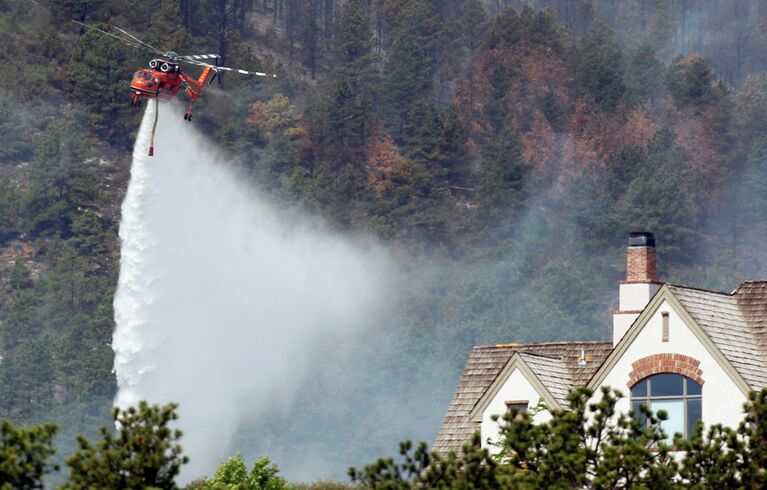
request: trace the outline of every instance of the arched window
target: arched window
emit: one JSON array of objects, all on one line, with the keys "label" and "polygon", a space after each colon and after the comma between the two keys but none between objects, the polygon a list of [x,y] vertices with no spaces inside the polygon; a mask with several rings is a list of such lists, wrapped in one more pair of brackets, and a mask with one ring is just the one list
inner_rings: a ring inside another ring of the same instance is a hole
[{"label": "arched window", "polygon": [[660,373],[645,378],[636,383],[631,389],[631,405],[634,416],[646,423],[645,417],[641,413],[639,409],[640,405],[645,405],[655,413],[663,409],[668,414],[668,419],[662,422],[661,426],[667,437],[666,442],[671,444],[675,433],[680,433],[686,438],[692,435],[695,425],[702,417],[702,386],[695,381],[683,375],[671,373]]}]

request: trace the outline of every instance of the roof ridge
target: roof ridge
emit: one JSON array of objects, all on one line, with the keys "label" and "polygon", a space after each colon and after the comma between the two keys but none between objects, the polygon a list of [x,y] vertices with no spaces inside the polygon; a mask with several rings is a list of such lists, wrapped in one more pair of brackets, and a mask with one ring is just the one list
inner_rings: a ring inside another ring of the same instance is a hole
[{"label": "roof ridge", "polygon": [[521,356],[528,356],[546,359],[555,361],[564,362],[561,356],[553,357],[550,355],[546,355],[541,353],[535,352],[526,351],[522,351],[517,353]]},{"label": "roof ridge", "polygon": [[731,293],[732,295],[736,295],[740,289],[747,285],[758,284],[767,284],[767,279],[763,279],[759,280],[748,280],[742,281],[738,285]]},{"label": "roof ridge", "polygon": [[710,289],[700,287],[684,285],[680,284],[675,284],[667,283],[668,286],[672,288],[682,289],[686,289],[709,293],[714,294],[726,296],[732,296],[734,292],[717,291]]},{"label": "roof ridge", "polygon": [[508,343],[490,344],[474,346],[473,349],[489,349],[504,348],[516,350],[531,347],[560,346],[558,345],[564,346],[578,344],[578,345],[585,344],[590,344],[594,345],[603,344],[612,344],[612,340],[604,339],[606,340],[586,340],[558,341],[540,342],[518,343]]}]

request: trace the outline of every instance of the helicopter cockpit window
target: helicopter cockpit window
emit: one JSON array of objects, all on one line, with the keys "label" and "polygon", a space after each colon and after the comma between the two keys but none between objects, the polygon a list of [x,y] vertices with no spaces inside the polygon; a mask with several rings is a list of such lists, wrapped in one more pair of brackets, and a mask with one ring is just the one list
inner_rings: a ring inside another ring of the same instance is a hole
[{"label": "helicopter cockpit window", "polygon": [[138,79],[143,77],[143,73],[142,71],[138,71],[134,74],[134,78]]},{"label": "helicopter cockpit window", "polygon": [[152,79],[152,75],[148,72],[144,74],[144,79],[146,80],[150,80]]}]

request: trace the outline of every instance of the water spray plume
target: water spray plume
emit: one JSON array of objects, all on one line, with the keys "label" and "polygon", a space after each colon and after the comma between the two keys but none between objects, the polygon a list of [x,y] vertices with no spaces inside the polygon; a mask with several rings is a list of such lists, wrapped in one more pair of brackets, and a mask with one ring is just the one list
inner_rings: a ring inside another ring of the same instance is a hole
[{"label": "water spray plume", "polygon": [[113,342],[118,390],[115,405],[125,407],[144,399],[152,403],[178,402],[184,449],[191,461],[182,476],[186,479],[212,473],[219,461],[239,449],[229,445],[240,427],[251,424],[265,414],[288,407],[314,361],[322,357],[332,339],[364,334],[387,292],[390,264],[384,251],[362,240],[336,236],[304,219],[278,214],[268,202],[254,193],[235,170],[219,161],[215,148],[183,120],[177,107],[163,105],[157,132],[155,157],[147,156],[157,106],[148,103],[135,144],[129,187],[122,207],[120,276],[114,303],[116,326]]}]

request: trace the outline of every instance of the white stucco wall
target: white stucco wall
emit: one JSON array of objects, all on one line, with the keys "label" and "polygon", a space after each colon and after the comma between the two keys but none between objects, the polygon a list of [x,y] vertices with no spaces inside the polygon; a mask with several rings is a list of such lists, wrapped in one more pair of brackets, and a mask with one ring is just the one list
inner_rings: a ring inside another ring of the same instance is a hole
[{"label": "white stucco wall", "polygon": [[[742,407],[747,398],[722,367],[696,336],[688,327],[669,303],[664,301],[620,358],[600,385],[620,389],[625,396],[617,407],[620,412],[628,412],[630,408],[630,391],[627,385],[629,374],[633,369],[632,363],[642,358],[656,354],[667,353],[682,354],[700,360],[701,377],[705,382],[702,388],[702,421],[707,426],[718,422],[735,428],[743,418]],[[662,342],[662,314],[665,310],[669,312],[669,342]],[[599,396],[599,387],[597,387],[595,396]]]},{"label": "white stucco wall", "polygon": [[619,309],[622,311],[639,311],[643,310],[661,286],[657,283],[624,283],[619,285]]},{"label": "white stucco wall", "polygon": [[[497,447],[488,444],[488,437],[493,441],[499,441],[499,421],[492,420],[493,415],[503,416],[507,410],[505,402],[512,400],[528,400],[528,410],[532,409],[539,405],[543,400],[541,396],[518,368],[514,369],[483,412],[481,425],[482,447],[487,447],[491,453],[498,453]],[[551,417],[548,411],[543,410],[534,415],[534,421],[538,423],[548,421]]]},{"label": "white stucco wall", "polygon": [[617,345],[639,315],[638,313],[614,313],[613,318],[613,346]]}]

